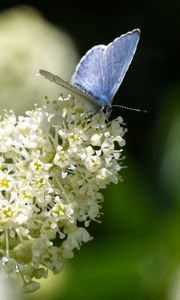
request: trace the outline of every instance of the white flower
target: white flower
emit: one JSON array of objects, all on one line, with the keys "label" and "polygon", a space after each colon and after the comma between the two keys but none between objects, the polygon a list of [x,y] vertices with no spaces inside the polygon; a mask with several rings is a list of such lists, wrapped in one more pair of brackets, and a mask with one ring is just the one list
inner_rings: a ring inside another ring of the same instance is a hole
[{"label": "white flower", "polygon": [[94,156],[90,156],[85,159],[85,165],[88,170],[92,172],[94,172],[98,170],[101,166],[101,158],[98,156],[96,155],[92,155]]},{"label": "white flower", "polygon": [[12,188],[13,182],[13,181],[12,177],[4,172],[5,173],[1,172],[0,173],[0,190],[3,191],[3,190],[8,191]]},{"label": "white flower", "polygon": [[92,146],[100,146],[101,144],[101,134],[95,133],[96,134],[92,135],[91,140],[90,138]]},{"label": "white flower", "polygon": [[76,100],[70,96],[65,99],[61,97],[59,101],[49,102],[46,106],[29,111],[23,116],[17,118],[12,112],[6,113],[0,121],[0,201],[1,263],[2,267],[11,277],[19,272],[24,282],[23,291],[36,290],[39,286],[32,279],[47,276],[47,271],[51,270],[55,273],[60,272],[65,258],[72,258],[75,248],[79,249],[82,244],[92,239],[87,229],[92,220],[97,221],[100,216],[101,203],[103,199],[100,190],[106,188],[111,182],[118,183],[122,148],[124,141],[123,137],[124,131],[121,118],[108,122],[105,114],[101,112],[88,119],[91,110],[87,112],[87,104]]},{"label": "white flower", "polygon": [[61,146],[58,146],[56,149],[56,153],[54,159],[54,164],[60,167],[60,168],[64,168],[67,167],[70,163],[70,161],[68,151],[64,151]]}]

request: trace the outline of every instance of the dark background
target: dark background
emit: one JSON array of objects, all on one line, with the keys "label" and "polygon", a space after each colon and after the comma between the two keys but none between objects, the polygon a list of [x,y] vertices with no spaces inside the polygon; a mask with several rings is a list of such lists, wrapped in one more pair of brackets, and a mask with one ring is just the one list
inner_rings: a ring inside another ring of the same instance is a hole
[{"label": "dark background", "polygon": [[[37,8],[46,19],[61,29],[65,30],[74,40],[81,56],[90,48],[97,44],[106,44],[122,34],[139,27],[141,31],[141,37],[137,52],[130,68],[115,98],[114,103],[148,110],[147,114],[127,111],[113,112],[114,116],[121,114],[128,127],[126,138],[127,145],[125,151],[128,168],[123,171],[124,182],[116,186],[112,186],[105,192],[104,215],[102,219],[102,224],[92,224],[91,231],[95,239],[89,244],[84,246],[82,250],[76,254],[70,265],[70,274],[62,291],[58,284],[51,295],[42,297],[53,300],[62,299],[91,299],[95,300],[108,299],[159,300],[164,299],[175,300],[180,299],[176,288],[179,284],[180,248],[180,191],[179,187],[180,165],[180,126],[174,127],[180,121],[180,78],[179,74],[180,60],[180,1],[145,1],[141,2],[117,1],[86,1],[82,2],[72,1],[0,1],[0,7],[1,11],[19,4],[27,4]],[[33,294],[31,299],[41,299],[39,295]]]},{"label": "dark background", "polygon": [[74,40],[78,48],[81,57],[88,49],[97,44],[106,44],[122,34],[135,28],[140,28],[141,32],[141,37],[137,52],[130,69],[122,85],[115,98],[115,103],[137,108],[143,108],[148,110],[148,115],[141,114],[123,111],[121,112],[128,125],[129,131],[128,136],[129,150],[137,155],[142,161],[144,154],[144,141],[150,133],[151,129],[159,111],[165,103],[167,94],[172,85],[179,80],[179,67],[180,39],[180,21],[179,12],[180,6],[179,1],[151,1],[147,2],[103,1],[89,1],[85,2],[75,1],[15,1],[11,1],[1,0],[0,7],[1,11],[19,5],[29,5],[37,8],[46,19],[67,32]]}]

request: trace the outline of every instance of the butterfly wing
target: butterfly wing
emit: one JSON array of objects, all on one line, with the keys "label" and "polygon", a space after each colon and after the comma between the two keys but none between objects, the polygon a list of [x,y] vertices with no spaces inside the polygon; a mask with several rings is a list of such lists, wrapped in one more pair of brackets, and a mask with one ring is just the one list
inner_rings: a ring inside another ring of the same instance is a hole
[{"label": "butterfly wing", "polygon": [[95,99],[102,106],[101,100],[102,102],[104,94],[103,93],[105,85],[105,79],[103,73],[103,55],[106,48],[106,46],[104,45],[97,45],[99,46],[95,46],[88,51],[82,58],[76,68],[75,72],[72,77],[70,83],[71,81],[72,85],[76,87],[85,92]]},{"label": "butterfly wing", "polygon": [[105,87],[105,95],[107,95],[107,99],[111,102],[114,96],[122,82],[129,67],[134,56],[136,50],[140,35],[140,30],[136,29],[131,32],[129,32],[121,36],[108,45],[104,54],[104,62],[103,67],[104,65],[103,73],[106,80]]},{"label": "butterfly wing", "polygon": [[39,70],[38,74],[46,79],[59,85],[64,88],[71,93],[76,96],[79,96],[86,99],[91,102],[95,105],[98,106],[97,102],[90,96],[86,93],[85,93],[71,84],[64,80],[58,76],[48,71],[44,70],[40,69],[42,70]]},{"label": "butterfly wing", "polygon": [[132,60],[136,50],[139,39],[140,33],[139,28],[120,36],[107,46],[102,45],[96,46],[90,49],[81,60],[77,67],[73,76],[71,82],[74,86],[85,92],[95,99],[102,106],[106,105],[112,102],[114,96],[122,82]]}]

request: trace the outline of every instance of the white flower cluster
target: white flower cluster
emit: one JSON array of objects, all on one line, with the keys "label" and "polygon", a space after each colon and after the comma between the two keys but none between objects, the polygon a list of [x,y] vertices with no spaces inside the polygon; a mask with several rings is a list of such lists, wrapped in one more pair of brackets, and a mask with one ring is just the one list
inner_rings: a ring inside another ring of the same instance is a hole
[{"label": "white flower cluster", "polygon": [[89,241],[91,237],[87,230],[91,220],[99,220],[102,197],[100,190],[105,188],[109,183],[118,183],[122,148],[125,143],[123,138],[124,130],[121,117],[108,122],[105,114],[101,112],[91,116],[87,112],[87,107],[81,102],[70,96],[65,99],[61,97],[58,101],[52,102],[41,108],[36,107],[33,111],[26,112],[26,116],[16,117],[13,112],[6,112],[0,122],[0,251],[1,266],[11,277],[20,274],[24,284],[23,289],[27,292],[38,289],[40,284],[33,280],[47,276],[48,269],[57,274],[62,268],[64,260],[73,256],[73,252],[75,248],[79,249],[81,243]]}]

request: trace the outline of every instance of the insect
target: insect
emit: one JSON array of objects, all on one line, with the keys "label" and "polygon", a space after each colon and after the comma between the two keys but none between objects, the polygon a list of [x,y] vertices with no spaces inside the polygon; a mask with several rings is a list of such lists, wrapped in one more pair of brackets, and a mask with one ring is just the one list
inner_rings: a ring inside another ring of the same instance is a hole
[{"label": "insect", "polygon": [[[58,76],[51,73],[45,70],[39,70],[39,74],[45,78],[59,85],[68,90],[72,94],[83,97],[92,102],[97,106],[97,110],[102,110],[111,107],[114,96],[122,82],[131,62],[136,51],[140,36],[140,29],[135,29],[120,36],[107,45],[98,45],[91,48],[81,59],[75,70],[75,71],[69,83]],[[132,110],[141,111],[138,109],[132,109]],[[127,107],[121,106],[119,106],[125,108]]]}]

